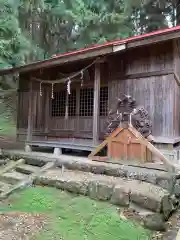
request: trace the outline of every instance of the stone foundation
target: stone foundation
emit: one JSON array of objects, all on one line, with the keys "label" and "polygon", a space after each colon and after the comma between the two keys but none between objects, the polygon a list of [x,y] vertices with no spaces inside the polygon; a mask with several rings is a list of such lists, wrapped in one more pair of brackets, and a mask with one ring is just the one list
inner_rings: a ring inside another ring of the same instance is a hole
[{"label": "stone foundation", "polygon": [[77,194],[81,194],[97,200],[108,201],[121,207],[128,207],[132,204],[135,204],[151,212],[142,217],[144,224],[150,228],[157,225],[153,223],[157,221],[155,220],[161,219],[161,225],[158,230],[162,230],[162,228],[172,212],[178,208],[180,200],[180,177],[179,173],[168,173],[163,166],[159,166],[157,170],[157,165],[136,166],[132,166],[120,164],[115,164],[104,162],[99,162],[91,161],[87,159],[60,155],[58,158],[53,155],[35,153],[14,153],[9,151],[3,152],[4,156],[15,159],[22,157],[26,160],[27,164],[40,166],[42,163],[55,162],[56,168],[47,172],[36,178],[36,184],[39,184],[51,186]]}]

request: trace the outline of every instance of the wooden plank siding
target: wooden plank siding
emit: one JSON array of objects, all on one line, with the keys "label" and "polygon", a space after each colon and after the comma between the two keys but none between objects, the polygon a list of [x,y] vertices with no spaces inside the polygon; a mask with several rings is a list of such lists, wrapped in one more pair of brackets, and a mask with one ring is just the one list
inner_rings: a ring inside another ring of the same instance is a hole
[{"label": "wooden plank siding", "polygon": [[173,90],[172,86],[174,83],[174,78],[172,73],[171,75],[167,75],[159,77],[152,77],[137,79],[127,79],[119,81],[115,80],[116,81],[109,82],[109,103],[112,108],[113,106],[113,102],[115,102],[117,97],[119,97],[120,93],[124,93],[128,94],[132,96],[136,99],[138,105],[143,106],[147,109],[150,115],[152,121],[153,129],[153,136],[163,136],[165,137],[170,136],[174,136],[173,127],[173,106],[174,102],[173,95]]},{"label": "wooden plank siding", "polygon": [[[50,140],[56,140],[62,137],[63,138],[71,137],[80,138],[93,138],[93,111],[91,116],[80,116],[79,112],[80,110],[80,94],[77,93],[80,92],[80,89],[94,89],[94,69],[90,70],[89,77],[87,73],[84,80],[84,84],[81,88],[81,80],[71,84],[71,91],[76,90],[76,116],[68,116],[67,120],[64,116],[51,116],[52,112],[51,85],[42,85],[42,96],[40,96],[40,84],[33,81],[33,94],[35,99],[36,97],[36,102],[34,114],[33,135],[33,140],[43,139]],[[19,115],[21,116],[21,120],[18,127],[18,131],[19,139],[24,140],[27,133],[27,119],[28,99],[26,100],[27,93],[28,89],[24,90],[26,87],[29,80],[25,77],[20,80],[20,85],[19,96],[20,94],[19,102],[20,110]],[[102,70],[101,69],[102,75],[101,87],[108,86],[107,79],[104,77],[108,74],[103,70],[107,68],[101,64]],[[101,121],[99,132],[103,139],[104,133],[104,124],[106,117],[100,115],[100,123]],[[62,91],[62,90],[66,91],[66,84],[55,84],[54,88],[54,92]],[[49,102],[47,99],[47,93],[49,97]],[[48,117],[48,122],[46,121]]]},{"label": "wooden plank siding", "polygon": [[[173,116],[174,102],[174,90],[175,82],[173,72],[173,47],[172,42],[166,42],[168,43],[163,43],[140,48],[136,48],[126,53],[123,53],[121,59],[119,56],[115,56],[113,61],[111,63],[111,81],[109,81],[109,107],[112,108],[114,103],[116,102],[116,98],[121,96],[123,93],[131,95],[135,98],[138,104],[145,107],[148,111],[152,120],[153,130],[153,135],[156,136],[171,137],[177,135],[173,128],[175,124]],[[156,76],[154,76],[157,71],[163,73]]]},{"label": "wooden plank siding", "polygon": [[173,48],[174,58],[174,68],[175,78],[178,78],[174,83],[173,87],[174,89],[174,106],[173,110],[174,124],[174,131],[177,136],[179,136],[180,134],[180,83],[177,82],[178,79],[179,82],[180,76],[180,39],[177,39],[173,41],[173,45],[174,49]]}]

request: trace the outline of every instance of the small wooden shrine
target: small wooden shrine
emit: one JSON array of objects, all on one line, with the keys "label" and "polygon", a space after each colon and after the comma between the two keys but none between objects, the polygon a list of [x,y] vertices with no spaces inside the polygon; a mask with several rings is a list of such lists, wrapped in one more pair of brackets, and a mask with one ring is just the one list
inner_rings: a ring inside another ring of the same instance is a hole
[{"label": "small wooden shrine", "polygon": [[[147,111],[142,107],[136,106],[136,101],[130,96],[124,95],[122,99],[118,98],[117,103],[115,109],[111,109],[108,114],[106,139],[96,150],[96,154],[92,154],[95,156],[102,148],[107,147],[107,151],[106,156],[107,154],[108,159],[119,160],[137,160],[141,162],[147,161],[151,159],[150,153],[146,146],[141,143],[133,132],[128,126],[134,126],[134,130],[135,129],[140,132],[143,136],[147,138],[151,135],[152,125]],[[89,157],[92,157],[91,153]]]},{"label": "small wooden shrine", "polygon": [[[136,106],[136,101],[130,96],[125,95],[123,99],[119,99],[115,111],[111,110],[109,113],[107,125],[107,136],[106,140],[99,145],[89,156],[89,159],[93,160],[102,161],[120,162],[125,161],[127,165],[129,161],[130,162],[137,162],[141,163],[154,162],[153,155],[155,155],[159,160],[164,162],[170,169],[173,165],[157,148],[152,145],[153,140],[153,136],[151,135],[152,129],[152,125],[147,111],[142,107]],[[106,156],[97,156],[105,147],[106,149]]]}]

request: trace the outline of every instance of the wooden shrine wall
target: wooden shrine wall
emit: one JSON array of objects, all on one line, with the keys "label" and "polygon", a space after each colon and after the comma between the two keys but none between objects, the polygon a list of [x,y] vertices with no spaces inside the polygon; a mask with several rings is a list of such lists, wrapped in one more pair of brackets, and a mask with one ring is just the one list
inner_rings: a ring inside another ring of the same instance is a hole
[{"label": "wooden shrine wall", "polygon": [[174,107],[173,111],[174,123],[174,130],[175,132],[179,137],[180,133],[180,39],[177,39],[173,41],[174,51],[174,69],[175,77],[177,78],[176,81],[177,81],[174,87]]},{"label": "wooden shrine wall", "polygon": [[[152,120],[153,128],[153,135],[167,137],[179,136],[180,132],[179,127],[180,117],[179,104],[180,96],[179,87],[174,78],[174,69],[175,63],[174,46],[172,41],[166,41],[168,42],[128,50],[123,53],[107,57],[107,63],[101,68],[101,87],[108,86],[108,109],[112,108],[116,102],[118,97],[123,93],[132,95],[136,100],[138,104],[143,106],[148,110]],[[73,117],[69,116],[67,120],[63,117],[52,117],[50,113],[51,111],[51,86],[47,85],[45,92],[41,98],[39,94],[39,83],[34,88],[34,96],[36,99],[36,113],[34,113],[35,120],[34,129],[38,138],[43,139],[48,134],[55,137],[65,136],[74,136],[84,138],[92,138],[93,121],[93,117],[79,117],[77,111],[77,115]],[[19,117],[18,132],[24,140],[27,127],[28,113],[28,94],[27,89],[28,81],[28,77],[22,76],[21,80],[19,96]],[[94,72],[91,68],[89,78],[85,83],[84,88],[93,88],[94,84]],[[105,132],[105,124],[106,116],[102,116],[100,119],[100,136]],[[78,84],[72,85],[72,89],[80,90],[80,80]],[[62,85],[57,88],[60,89],[64,89],[67,87]],[[75,107],[79,109],[78,100]],[[47,101],[47,93],[49,96],[49,101]],[[178,63],[178,56],[176,55],[177,60],[175,61]]]},{"label": "wooden shrine wall", "polygon": [[[62,116],[52,115],[52,100],[51,96],[52,92],[51,84],[46,84],[42,85],[42,96],[40,96],[40,87],[39,83],[33,81],[33,100],[35,103],[32,114],[33,116],[33,140],[58,140],[58,138],[64,138],[68,137],[73,138],[93,138],[93,110],[90,115],[86,114],[80,114],[80,90],[86,90],[94,93],[94,81],[93,76],[89,79],[85,79],[82,88],[81,85],[81,80],[77,78],[77,82],[71,84],[71,94],[74,90],[76,94],[75,113],[73,116],[69,115],[66,119],[65,115]],[[18,127],[18,135],[21,140],[25,140],[26,136],[27,129],[28,123],[28,100],[29,96],[28,87],[27,88],[29,79],[22,78],[20,83],[19,96],[19,111],[18,115],[19,120]],[[100,135],[103,140],[103,136],[104,138],[106,115],[102,115],[100,118]],[[56,84],[54,88],[54,95],[62,91],[66,94],[67,88],[66,84]],[[108,93],[108,82],[102,75],[101,88],[107,88],[107,95]],[[61,108],[60,104],[65,106],[65,100],[61,104],[59,101],[59,107]],[[85,103],[88,108],[90,103]],[[93,99],[89,99],[93,103]],[[104,73],[103,68],[101,73]],[[108,98],[107,101],[108,104]]]},{"label": "wooden shrine wall", "polygon": [[168,137],[179,136],[179,131],[177,127],[180,121],[175,119],[175,115],[178,115],[179,110],[175,110],[176,103],[175,100],[175,94],[180,94],[177,90],[177,84],[174,78],[173,46],[172,42],[168,42],[134,49],[123,56],[124,61],[118,62],[118,56],[116,56],[113,62],[116,62],[111,67],[110,73],[111,73],[109,84],[109,107],[112,108],[114,103],[119,96],[123,93],[129,94],[135,98],[138,104],[144,106],[148,111],[152,120],[153,132],[153,136]]}]

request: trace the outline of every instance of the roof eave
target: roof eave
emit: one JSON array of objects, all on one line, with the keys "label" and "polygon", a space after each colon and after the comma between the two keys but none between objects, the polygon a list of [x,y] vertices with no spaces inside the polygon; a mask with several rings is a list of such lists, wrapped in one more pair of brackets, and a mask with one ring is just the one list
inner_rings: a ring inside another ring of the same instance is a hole
[{"label": "roof eave", "polygon": [[166,31],[156,34],[153,33],[144,35],[142,38],[142,36],[138,36],[127,40],[127,39],[122,40],[109,43],[107,43],[104,45],[96,46],[82,50],[79,50],[75,53],[71,53],[58,56],[55,57],[47,60],[36,62],[26,65],[19,67],[1,70],[0,71],[0,75],[5,75],[18,72],[22,73],[27,72],[33,70],[33,71],[38,69],[51,67],[83,60],[87,60],[91,58],[94,58],[106,55],[127,49],[138,47],[150,44],[153,44],[169,40],[172,40],[180,37],[180,27],[178,27],[178,28],[172,31],[167,29]]},{"label": "roof eave", "polygon": [[33,71],[38,69],[61,65],[68,63],[74,62],[76,61],[87,60],[91,58],[94,58],[106,55],[113,53],[113,46],[105,46],[107,47],[98,48],[97,50],[97,48],[90,51],[80,53],[76,55],[65,56],[52,58],[47,60],[36,62],[26,65],[14,68],[5,69],[0,70],[0,76],[9,74],[18,73],[18,72],[22,73],[27,72],[33,70]]}]

